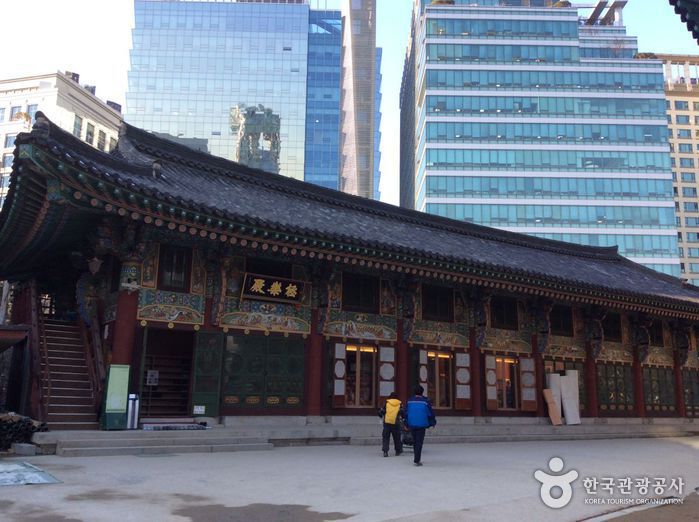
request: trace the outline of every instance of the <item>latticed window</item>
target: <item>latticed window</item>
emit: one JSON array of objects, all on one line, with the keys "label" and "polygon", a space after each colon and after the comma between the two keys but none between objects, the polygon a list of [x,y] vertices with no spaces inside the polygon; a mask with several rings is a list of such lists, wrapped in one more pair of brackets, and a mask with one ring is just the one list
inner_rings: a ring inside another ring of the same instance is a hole
[{"label": "latticed window", "polygon": [[699,370],[693,369],[685,369],[683,372],[683,379],[685,402],[687,415],[693,417],[699,417]]},{"label": "latticed window", "polygon": [[661,412],[675,412],[675,399],[674,374],[672,368],[643,368],[643,374],[645,405],[646,411]]},{"label": "latticed window", "polygon": [[597,363],[598,392],[598,396],[600,408],[603,412],[632,413],[634,406],[634,395],[632,373],[632,365],[615,363]]},{"label": "latticed window", "polygon": [[183,292],[187,292],[189,288],[191,265],[191,250],[187,248],[168,246],[162,246],[160,250],[159,269],[159,281],[158,288],[164,290]]}]

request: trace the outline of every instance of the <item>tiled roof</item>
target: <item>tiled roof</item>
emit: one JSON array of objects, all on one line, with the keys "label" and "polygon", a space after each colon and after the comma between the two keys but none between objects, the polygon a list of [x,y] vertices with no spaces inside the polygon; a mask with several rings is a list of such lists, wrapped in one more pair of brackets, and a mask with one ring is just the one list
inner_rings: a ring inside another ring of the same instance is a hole
[{"label": "tiled roof", "polygon": [[675,12],[680,15],[682,22],[684,22],[694,38],[699,41],[699,0],[669,0],[669,3],[675,8]]},{"label": "tiled roof", "polygon": [[[658,273],[620,256],[615,248],[591,247],[538,238],[430,215],[350,195],[261,171],[187,148],[125,124],[116,153],[109,155],[98,152],[52,124],[46,145],[71,154],[74,162],[82,162],[90,172],[155,200],[195,210],[199,213],[324,240],[331,240],[447,261],[456,264],[570,284],[579,288],[602,290],[610,295],[630,295],[643,298],[678,301],[694,306],[699,305],[699,290],[684,284],[677,278]],[[40,136],[36,130],[30,135],[19,136],[18,144]],[[161,165],[160,176],[153,176],[152,164],[157,160]]]}]

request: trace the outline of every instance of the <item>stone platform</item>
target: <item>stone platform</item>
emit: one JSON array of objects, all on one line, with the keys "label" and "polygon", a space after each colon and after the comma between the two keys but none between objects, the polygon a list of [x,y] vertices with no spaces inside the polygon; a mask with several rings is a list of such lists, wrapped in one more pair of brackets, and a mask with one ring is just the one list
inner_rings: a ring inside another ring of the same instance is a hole
[{"label": "stone platform", "polygon": [[[359,416],[297,417],[262,416],[248,417],[222,417],[222,422],[206,430],[196,431],[149,431],[135,430],[113,431],[54,431],[34,434],[33,442],[39,446],[40,453],[67,456],[146,455],[155,454],[263,450],[286,446],[340,444],[345,445],[380,445],[381,423],[378,417]],[[552,426],[547,419],[516,417],[440,417],[437,427],[427,432],[431,443],[506,442],[668,437],[692,436],[699,434],[699,423],[692,419],[626,418],[622,419],[602,418],[583,419],[582,425]]]}]

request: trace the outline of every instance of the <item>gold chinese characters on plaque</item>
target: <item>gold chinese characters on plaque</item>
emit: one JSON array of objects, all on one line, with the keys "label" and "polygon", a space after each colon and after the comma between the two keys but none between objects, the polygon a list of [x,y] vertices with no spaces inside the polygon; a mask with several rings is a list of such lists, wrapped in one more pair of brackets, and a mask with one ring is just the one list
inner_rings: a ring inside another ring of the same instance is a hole
[{"label": "gold chinese characters on plaque", "polygon": [[305,283],[302,281],[246,273],[242,293],[242,299],[254,299],[296,304],[302,304],[305,293]]}]

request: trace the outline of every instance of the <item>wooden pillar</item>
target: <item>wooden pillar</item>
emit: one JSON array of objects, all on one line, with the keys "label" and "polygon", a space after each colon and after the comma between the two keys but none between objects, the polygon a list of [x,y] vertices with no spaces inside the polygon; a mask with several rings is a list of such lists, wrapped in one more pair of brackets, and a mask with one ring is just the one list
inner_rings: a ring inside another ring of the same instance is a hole
[{"label": "wooden pillar", "polygon": [[307,384],[306,388],[307,394],[307,415],[312,416],[317,416],[321,415],[322,394],[323,342],[322,334],[318,330],[319,314],[319,310],[316,308],[311,310],[311,332],[307,342],[307,362],[306,366],[307,370],[306,380]]},{"label": "wooden pillar", "polygon": [[589,417],[599,417],[598,394],[597,379],[596,362],[593,356],[592,348],[589,342],[586,345],[585,374],[585,383],[587,406],[587,412]]},{"label": "wooden pillar", "polygon": [[469,328],[469,346],[471,369],[471,383],[472,411],[474,416],[483,416],[484,409],[483,406],[483,396],[482,392],[483,384],[483,373],[481,361],[481,354],[480,349],[476,346],[475,337],[476,339],[475,328]]},{"label": "wooden pillar", "polygon": [[406,401],[411,396],[411,392],[409,384],[409,368],[408,345],[407,341],[404,337],[404,320],[400,316],[397,321],[396,363],[396,392],[401,401]]},{"label": "wooden pillar", "polygon": [[683,377],[682,366],[680,363],[679,357],[675,353],[674,364],[674,378],[675,392],[676,412],[679,417],[687,417],[686,409]]},{"label": "wooden pillar", "polygon": [[642,365],[640,360],[638,347],[635,347],[633,354],[633,366],[632,368],[634,391],[635,414],[639,417],[645,417],[646,415]]},{"label": "wooden pillar", "polygon": [[131,365],[133,360],[134,345],[138,305],[138,285],[140,281],[140,261],[130,258],[122,262],[120,277],[120,289],[118,294],[116,316],[114,324],[114,343],[113,341],[111,363]]},{"label": "wooden pillar", "polygon": [[538,348],[538,339],[537,334],[532,334],[531,339],[532,353],[534,358],[535,366],[536,390],[537,409],[536,412],[537,416],[542,417],[546,416],[545,402],[543,396],[543,391],[545,387],[545,369],[543,357]]},{"label": "wooden pillar", "polygon": [[113,364],[132,364],[137,317],[138,299],[138,291],[132,292],[124,290],[120,290],[118,294],[116,317],[114,324],[114,338],[111,362]]}]

